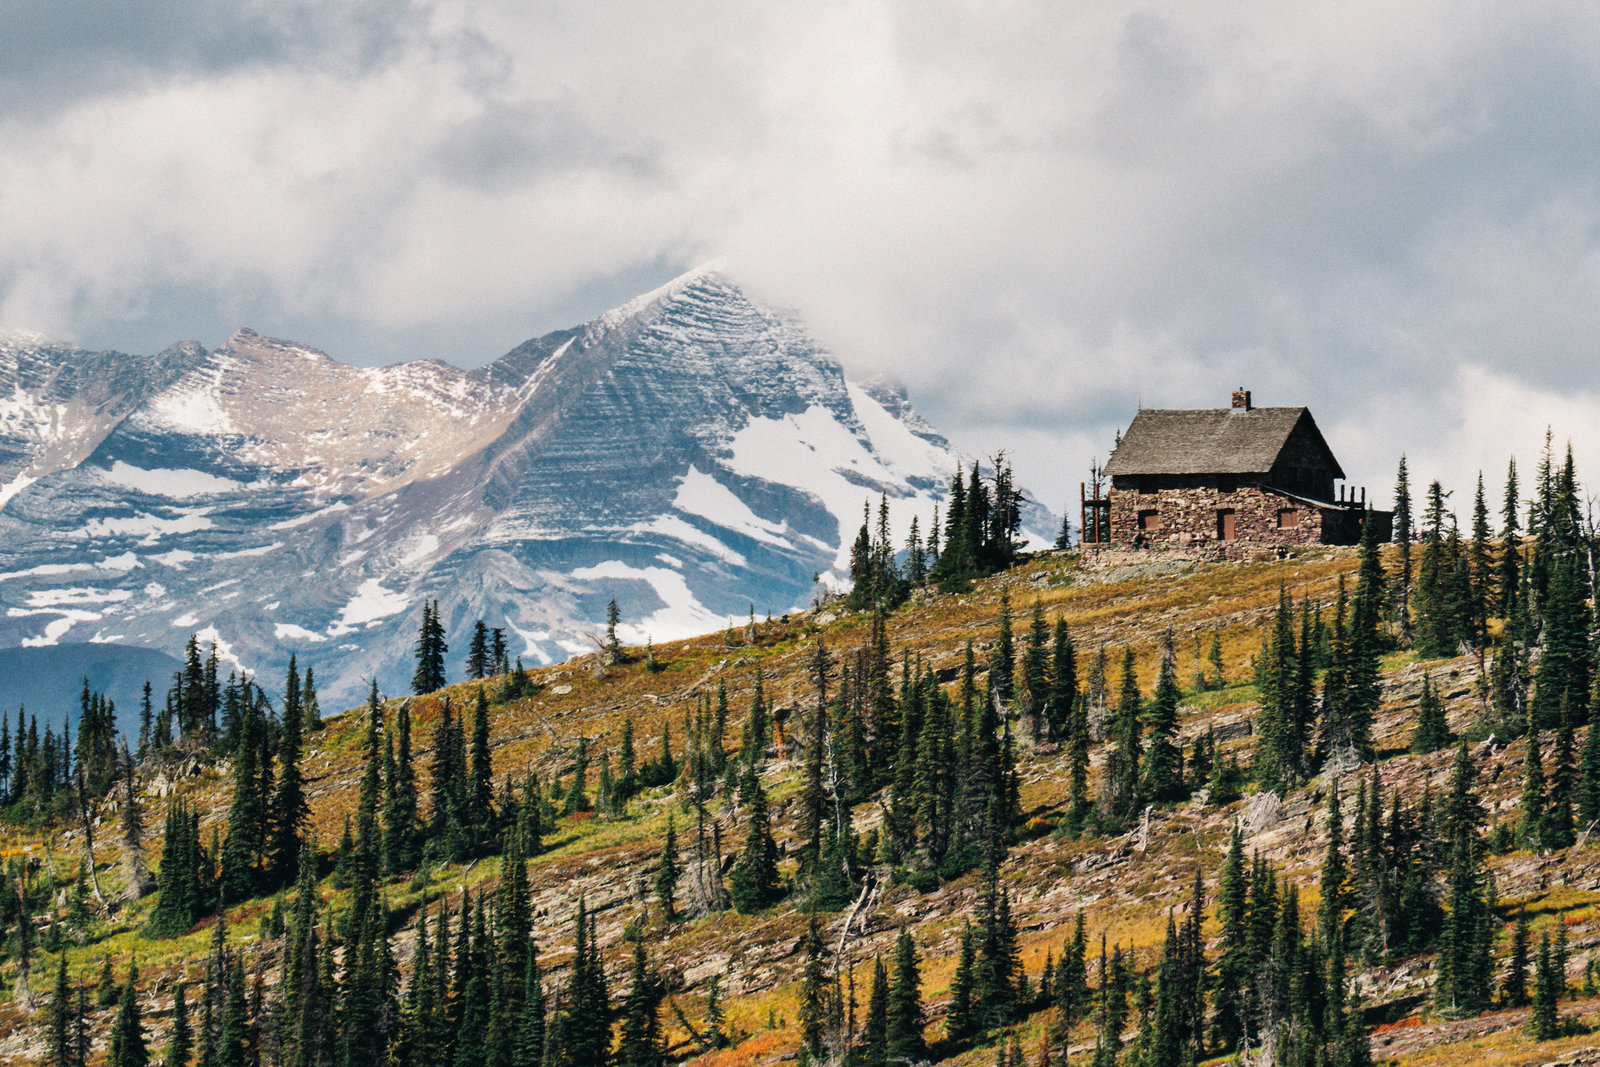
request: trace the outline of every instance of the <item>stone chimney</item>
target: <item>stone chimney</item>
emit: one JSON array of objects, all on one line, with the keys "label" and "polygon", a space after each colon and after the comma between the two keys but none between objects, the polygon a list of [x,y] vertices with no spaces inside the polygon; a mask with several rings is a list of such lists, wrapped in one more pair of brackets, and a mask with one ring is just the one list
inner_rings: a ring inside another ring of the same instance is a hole
[{"label": "stone chimney", "polygon": [[1231,408],[1235,412],[1249,412],[1252,408],[1250,391],[1241,387],[1233,391]]}]

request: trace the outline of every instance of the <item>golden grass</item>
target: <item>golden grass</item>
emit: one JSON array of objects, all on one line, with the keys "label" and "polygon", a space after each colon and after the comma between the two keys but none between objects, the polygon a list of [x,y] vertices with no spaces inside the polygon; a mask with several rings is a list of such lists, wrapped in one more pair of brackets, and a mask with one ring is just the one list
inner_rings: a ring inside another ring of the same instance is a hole
[{"label": "golden grass", "polygon": [[[1340,576],[1352,577],[1357,559],[1351,550],[1314,549],[1281,561],[1189,566],[1176,574],[1145,575],[1088,568],[1074,555],[1039,557],[962,595],[924,598],[889,618],[890,641],[938,670],[959,665],[968,640],[978,646],[980,670],[998,622],[1002,589],[1009,593],[1017,641],[1024,641],[1033,603],[1067,621],[1077,646],[1082,679],[1103,646],[1114,688],[1122,647],[1132,647],[1141,687],[1150,691],[1163,629],[1174,632],[1180,682],[1187,687],[1208,656],[1212,632],[1220,635],[1227,686],[1184,695],[1182,728],[1190,735],[1210,723],[1252,713],[1256,698],[1249,667],[1283,590],[1330,605]],[[539,689],[523,699],[490,707],[496,776],[539,774],[545,783],[570,774],[578,734],[589,740],[592,791],[602,754],[615,758],[624,719],[632,720],[639,759],[654,758],[664,728],[682,752],[684,712],[725,683],[731,710],[727,747],[734,746],[760,669],[771,707],[800,712],[814,700],[807,675],[813,642],[820,636],[840,659],[865,639],[867,618],[830,606],[831,622],[806,615],[760,623],[754,644],[716,634],[657,647],[662,671],[645,670],[642,649],[632,649],[633,661],[593,676],[593,656],[530,672]],[[1116,840],[1056,841],[1047,836],[1021,843],[1003,872],[1023,929],[1018,944],[1031,981],[1071,934],[1073,913],[1084,906],[1094,956],[1102,932],[1150,965],[1165,934],[1168,907],[1187,902],[1195,862],[1203,864],[1210,894],[1230,823],[1241,807],[1218,810],[1186,805],[1157,816],[1146,852],[1123,853]],[[725,987],[728,1025],[743,1037],[737,1046],[690,1061],[711,1067],[767,1061],[795,1047],[799,954],[769,956],[801,936],[808,918],[782,905],[760,916],[720,914],[651,930],[651,954],[663,962],[729,958],[734,968]],[[572,901],[581,890],[615,899],[638,872],[653,864],[669,813],[678,820],[681,846],[689,820],[666,787],[635,800],[623,817],[564,820],[546,830],[547,851],[530,861],[530,882],[540,899]],[[936,1006],[947,996],[962,919],[970,914],[976,879],[970,874],[926,897],[900,887],[885,893],[870,933],[849,943],[863,1006],[872,953],[888,953],[900,916],[910,921],[921,947],[925,998]],[[332,719],[307,739],[305,767],[312,793],[312,826],[324,851],[334,846],[354,808],[365,716],[360,710]],[[148,900],[116,916],[94,943],[68,952],[73,969],[92,972],[107,953],[121,966],[135,953],[145,970],[183,968],[210,951],[209,925],[172,941],[152,942],[137,933],[150,907]],[[492,860],[466,866],[438,865],[420,890],[404,878],[385,884],[385,901],[397,912],[494,883],[500,864]],[[410,700],[414,760],[424,804],[431,788],[430,745],[446,699],[469,723],[477,691],[475,682]],[[1054,749],[1021,747],[1024,805],[1044,826],[1057,816],[1067,790]],[[1268,846],[1275,864],[1314,876],[1301,879],[1301,912],[1309,920],[1317,906],[1314,878],[1322,847],[1320,817],[1314,831]],[[1504,903],[1536,915],[1573,914],[1600,904],[1600,893],[1562,887],[1516,898],[1508,888]],[[227,779],[207,775],[178,784],[212,825],[225,818]],[[546,960],[558,968],[568,952],[570,919],[555,907],[535,930]],[[231,909],[232,942],[248,947],[269,899]],[[601,942],[620,966],[619,928],[636,910],[625,901],[602,916]],[[766,784],[775,810],[799,790],[793,768],[770,769]],[[739,990],[740,960],[764,957],[759,984]],[[1449,766],[1445,756],[1408,758],[1435,777],[1435,794]],[[703,987],[676,993],[680,1008],[698,1024]],[[1406,709],[1386,706],[1380,730],[1403,735]],[[1041,1015],[1023,1024],[1025,1055],[1034,1060]],[[13,835],[0,839],[0,849],[41,848],[42,839]],[[724,823],[723,853],[737,849],[744,832]],[[1515,794],[1514,776],[1502,776],[1485,798]],[[951,1063],[991,1063],[990,1049],[964,1053]],[[1383,662],[1390,673],[1415,665],[1412,655],[1396,655]],[[146,820],[159,837],[161,804],[151,803]],[[675,1042],[687,1037],[670,1013],[664,1017]],[[325,899],[342,909],[345,894],[323,887]],[[390,700],[383,711],[391,725],[400,701]],[[495,701],[500,681],[489,680],[485,692]],[[1248,737],[1228,744],[1243,757]],[[1407,778],[1408,796],[1422,788]]]}]

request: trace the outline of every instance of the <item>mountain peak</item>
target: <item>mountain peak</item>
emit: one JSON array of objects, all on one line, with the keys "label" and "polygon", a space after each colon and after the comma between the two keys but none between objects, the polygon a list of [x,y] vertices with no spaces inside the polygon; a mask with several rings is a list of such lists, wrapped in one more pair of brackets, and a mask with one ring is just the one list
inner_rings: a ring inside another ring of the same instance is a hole
[{"label": "mountain peak", "polygon": [[[919,420],[901,395],[856,385],[796,316],[752,300],[714,264],[704,264],[586,324],[531,341],[477,373],[423,360],[382,368],[350,367],[299,344],[241,328],[219,350],[164,359],[74,356],[74,376],[55,393],[33,390],[28,418],[0,426],[0,538],[10,579],[0,585],[0,645],[105,640],[168,651],[191,633],[214,634],[220,650],[267,677],[280,675],[291,651],[313,663],[330,700],[353,698],[374,674],[391,687],[411,648],[418,602],[437,599],[451,645],[465,645],[475,619],[501,628],[527,663],[549,663],[589,649],[586,638],[614,598],[623,612],[624,639],[639,644],[722,628],[728,617],[791,611],[844,574],[863,502],[888,497],[899,539],[915,514],[927,522],[958,460],[947,442]],[[51,420],[62,405],[75,420],[69,450]]]},{"label": "mountain peak", "polygon": [[655,289],[634,298],[600,316],[596,322],[607,329],[638,317],[653,307],[669,300],[700,282],[714,280],[729,289],[739,291],[738,286],[725,275],[720,261],[710,261],[683,273]]}]

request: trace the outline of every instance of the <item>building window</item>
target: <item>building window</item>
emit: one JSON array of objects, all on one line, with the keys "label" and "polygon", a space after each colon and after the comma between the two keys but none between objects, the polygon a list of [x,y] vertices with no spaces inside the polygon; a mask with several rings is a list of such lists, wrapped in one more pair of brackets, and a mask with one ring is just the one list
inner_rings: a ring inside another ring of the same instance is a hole
[{"label": "building window", "polygon": [[1277,524],[1279,529],[1291,529],[1299,526],[1299,513],[1297,509],[1282,509],[1277,512]]},{"label": "building window", "polygon": [[1216,536],[1218,540],[1232,540],[1236,538],[1235,527],[1235,509],[1218,509],[1216,516]]},{"label": "building window", "polygon": [[1225,494],[1230,494],[1235,492],[1237,488],[1237,478],[1234,476],[1221,476],[1217,478],[1216,485],[1217,492]]},{"label": "building window", "polygon": [[1140,510],[1137,516],[1138,530],[1145,532],[1153,532],[1159,529],[1159,512],[1155,510]]}]

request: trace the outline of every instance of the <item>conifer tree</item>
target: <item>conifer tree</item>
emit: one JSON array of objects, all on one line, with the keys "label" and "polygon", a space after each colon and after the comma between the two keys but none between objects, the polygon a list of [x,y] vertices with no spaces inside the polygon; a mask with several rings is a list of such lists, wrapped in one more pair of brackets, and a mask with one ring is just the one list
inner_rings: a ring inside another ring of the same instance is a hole
[{"label": "conifer tree", "polygon": [[655,892],[665,922],[670,923],[676,919],[676,894],[680,873],[675,831],[672,817],[669,813],[668,822],[655,883]]},{"label": "conifer tree", "polygon": [[911,935],[902,923],[896,942],[894,977],[889,991],[886,1021],[886,1047],[888,1059],[892,1062],[917,1063],[927,1058],[927,1048],[923,1034],[925,1019],[921,998],[917,954]]},{"label": "conifer tree", "polygon": [[193,1038],[190,1026],[187,999],[187,982],[179,981],[174,992],[174,1002],[169,1040],[163,1059],[163,1067],[188,1067]]},{"label": "conifer tree", "polygon": [[1131,817],[1140,805],[1138,773],[1142,755],[1141,732],[1142,703],[1136,679],[1132,647],[1124,649],[1118,699],[1113,715],[1111,730],[1113,749],[1106,763],[1101,807],[1107,821],[1116,824]]},{"label": "conifer tree", "polygon": [[1192,1052],[1187,1046],[1188,1035],[1183,1018],[1183,951],[1173,917],[1169,912],[1165,937],[1158,963],[1152,1009],[1145,1016],[1140,1037],[1142,1060],[1150,1064],[1181,1065],[1192,1060]]},{"label": "conifer tree", "polygon": [[739,791],[745,799],[747,827],[743,845],[728,877],[728,888],[735,908],[745,915],[762,909],[778,898],[778,844],[773,839],[773,830],[766,814],[766,792],[754,771],[748,771]]},{"label": "conifer tree", "polygon": [[990,686],[993,693],[1005,706],[1012,702],[1015,686],[1014,672],[1015,664],[1015,652],[1009,596],[1009,590],[1002,589],[999,607],[998,630],[990,662]]},{"label": "conifer tree", "polygon": [[530,948],[525,970],[523,1004],[519,1019],[515,1045],[512,1056],[512,1067],[540,1067],[545,1060],[548,1007],[537,952]]},{"label": "conifer tree", "polygon": [[420,625],[418,639],[414,647],[415,668],[412,681],[413,694],[422,694],[434,692],[446,686],[444,658],[448,650],[443,626],[439,618],[437,600],[424,601],[422,621]]},{"label": "conifer tree", "polygon": [[1047,701],[1047,719],[1052,737],[1061,738],[1067,735],[1071,718],[1078,700],[1078,684],[1076,654],[1065,620],[1058,616],[1054,625],[1050,674],[1051,688]]},{"label": "conifer tree", "polygon": [[1590,829],[1600,818],[1600,677],[1597,677],[1591,695],[1588,713],[1589,728],[1585,738],[1575,791],[1575,810],[1578,826],[1583,829]]},{"label": "conifer tree", "polygon": [[622,652],[617,627],[620,623],[620,610],[614,597],[607,604],[606,634],[605,649],[607,662],[614,665],[620,663],[622,658]]},{"label": "conifer tree", "polygon": [[1575,759],[1575,747],[1569,709],[1564,699],[1560,712],[1560,719],[1552,761],[1551,784],[1541,832],[1541,839],[1545,847],[1555,849],[1565,848],[1573,843],[1573,794],[1577,785],[1578,771]]},{"label": "conifer tree", "polygon": [[[1293,602],[1286,590],[1280,589],[1279,603],[1274,622],[1258,661],[1261,710],[1256,719],[1251,766],[1255,776],[1270,787],[1281,790],[1296,781],[1303,771],[1304,741],[1298,728],[1300,713],[1298,706],[1302,696],[1298,688],[1300,652],[1296,644]],[[1340,621],[1336,614],[1336,635]]]},{"label": "conifer tree", "polygon": [[1220,921],[1222,950],[1214,969],[1214,986],[1217,992],[1212,1031],[1215,1042],[1223,1049],[1238,1049],[1244,1038],[1247,1019],[1247,986],[1253,966],[1250,938],[1250,871],[1245,867],[1242,829],[1235,823],[1232,833],[1229,850],[1219,878],[1218,897],[1218,917]]},{"label": "conifer tree", "polygon": [[477,855],[483,854],[494,835],[493,784],[487,697],[481,684],[477,689],[474,711],[471,750],[470,788],[466,798],[467,825],[472,828]]},{"label": "conifer tree", "polygon": [[1415,753],[1425,753],[1439,750],[1447,745],[1452,739],[1441,701],[1432,686],[1430,677],[1424,674],[1422,691],[1419,700],[1416,722],[1411,743],[1411,751]]},{"label": "conifer tree", "polygon": [[301,854],[303,829],[309,816],[309,806],[305,797],[302,774],[299,764],[303,725],[303,701],[295,656],[291,654],[283,700],[277,751],[279,770],[272,805],[268,866],[274,882],[280,886],[293,884],[296,880],[298,862]]},{"label": "conifer tree", "polygon": [[257,757],[261,748],[255,731],[265,726],[251,706],[241,714],[241,731],[235,755],[232,798],[228,818],[228,829],[220,858],[222,888],[228,900],[239,902],[254,896],[258,883],[259,872],[257,864],[259,846],[264,837],[265,814],[260,803]]},{"label": "conifer tree", "polygon": [[867,1010],[863,1023],[862,1036],[856,1050],[858,1067],[888,1067],[888,1036],[889,984],[881,956],[875,956]]},{"label": "conifer tree", "polygon": [[1047,718],[1047,709],[1051,694],[1049,671],[1049,628],[1045,620],[1041,603],[1036,599],[1031,612],[1028,632],[1023,654],[1023,674],[1026,702],[1025,709],[1032,725],[1033,737],[1038,738],[1044,734]]},{"label": "conifer tree", "polygon": [[1016,1005],[1017,980],[1021,967],[1016,954],[1016,932],[1011,914],[1008,894],[999,886],[997,861],[991,856],[982,873],[977,905],[978,919],[971,995],[974,1026],[981,1031],[991,1031],[1010,1022]]},{"label": "conifer tree", "polygon": [[1519,1007],[1528,1004],[1529,938],[1530,934],[1527,916],[1523,914],[1518,916],[1513,926],[1508,955],[1506,975],[1502,985],[1501,1001],[1508,1007]]},{"label": "conifer tree", "polygon": [[250,1061],[250,1025],[247,1012],[246,987],[241,960],[235,958],[226,975],[223,1004],[217,1044],[217,1067],[247,1067]]},{"label": "conifer tree", "polygon": [[1482,810],[1477,806],[1473,767],[1464,742],[1459,745],[1445,817],[1450,863],[1446,881],[1446,915],[1436,971],[1435,1003],[1448,1011],[1473,1015],[1488,1005],[1491,992],[1491,963],[1492,911],[1482,866],[1482,843],[1477,832]]},{"label": "conifer tree", "polygon": [[1410,634],[1409,618],[1412,576],[1412,543],[1414,535],[1412,520],[1412,503],[1406,459],[1402,454],[1398,467],[1392,523],[1393,539],[1399,545],[1400,567],[1400,582],[1396,594],[1395,615],[1403,634]]},{"label": "conifer tree", "polygon": [[770,742],[768,714],[765,700],[762,673],[758,665],[749,711],[741,738],[741,760],[747,768],[757,766],[765,757],[766,750]]},{"label": "conifer tree", "polygon": [[319,702],[315,685],[313,667],[307,666],[305,673],[301,696],[303,726],[309,730],[320,730],[322,725]]},{"label": "conifer tree", "polygon": [[489,633],[484,620],[480,618],[475,622],[466,664],[466,675],[468,680],[481,680],[489,676],[492,672],[493,663],[490,650]]},{"label": "conifer tree", "polygon": [[118,1011],[112,1025],[108,1063],[112,1067],[147,1067],[149,1057],[142,1026],[142,1018],[138,1003],[137,974],[137,960],[130,960],[127,978],[120,994]]},{"label": "conifer tree", "polygon": [[1156,687],[1145,714],[1146,743],[1142,759],[1140,792],[1145,798],[1158,803],[1179,799],[1183,793],[1182,754],[1175,741],[1178,727],[1178,708],[1181,697],[1176,671],[1176,658],[1171,629],[1163,634]]},{"label": "conifer tree", "polygon": [[822,856],[822,842],[827,800],[824,777],[824,753],[828,731],[827,696],[831,675],[832,659],[820,636],[816,639],[811,664],[812,680],[817,696],[807,732],[805,754],[799,803],[800,809],[796,831],[801,871],[813,872]]},{"label": "conifer tree", "polygon": [[412,870],[420,859],[420,838],[421,830],[411,742],[410,700],[402,700],[396,712],[394,775],[386,784],[385,805],[383,814],[385,859],[391,874]]},{"label": "conifer tree", "polygon": [[799,1061],[803,1067],[819,1067],[824,1061],[825,1051],[823,1041],[826,1030],[826,974],[824,960],[824,946],[818,919],[813,915],[803,942],[805,955],[799,995],[800,1053]]},{"label": "conifer tree", "polygon": [[617,1060],[618,1067],[662,1067],[665,1061],[658,1008],[663,995],[661,980],[651,971],[642,941],[635,941],[630,989],[623,1005],[623,1022]]},{"label": "conifer tree", "polygon": [[1342,942],[1344,934],[1344,912],[1348,906],[1346,879],[1347,872],[1343,848],[1343,825],[1339,793],[1339,782],[1335,779],[1329,786],[1327,825],[1329,838],[1320,880],[1321,900],[1319,914],[1319,923],[1324,944],[1332,946],[1335,942]]},{"label": "conifer tree", "polygon": [[974,981],[976,965],[976,937],[969,921],[964,926],[958,961],[950,984],[950,1000],[945,1011],[945,1026],[948,1039],[958,1042],[963,1041],[973,1033],[975,1028]]},{"label": "conifer tree", "polygon": [[1521,601],[1521,584],[1520,580],[1521,556],[1518,485],[1515,458],[1509,459],[1502,512],[1502,543],[1495,584],[1496,603],[1500,615],[1509,618],[1515,605]]},{"label": "conifer tree", "polygon": [[1471,588],[1471,614],[1474,638],[1478,644],[1482,644],[1487,632],[1486,627],[1494,601],[1495,575],[1488,510],[1482,471],[1478,472],[1474,498],[1470,560]]},{"label": "conifer tree", "polygon": [[72,1067],[74,1059],[72,994],[68,985],[65,953],[63,949],[59,960],[57,978],[49,1015],[46,1049],[47,1060],[52,1067]]}]

